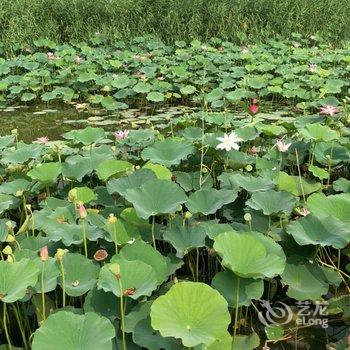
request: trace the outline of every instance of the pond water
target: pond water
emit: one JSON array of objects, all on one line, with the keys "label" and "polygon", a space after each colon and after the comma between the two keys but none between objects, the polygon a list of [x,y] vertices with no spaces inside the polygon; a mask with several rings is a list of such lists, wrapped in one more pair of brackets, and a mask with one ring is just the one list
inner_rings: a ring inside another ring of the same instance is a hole
[{"label": "pond water", "polygon": [[106,111],[97,109],[90,109],[79,111],[73,106],[63,106],[61,105],[48,108],[43,106],[30,107],[26,106],[22,106],[6,108],[0,108],[0,136],[10,134],[15,127],[18,131],[20,139],[26,142],[31,142],[38,137],[46,136],[51,140],[59,139],[62,134],[73,129],[83,128],[89,125],[103,128],[112,131],[130,127],[135,128],[152,123],[158,123],[167,119],[197,110],[198,109],[184,106],[170,107],[159,109],[150,108],[136,109],[130,109],[114,114],[108,114]]}]

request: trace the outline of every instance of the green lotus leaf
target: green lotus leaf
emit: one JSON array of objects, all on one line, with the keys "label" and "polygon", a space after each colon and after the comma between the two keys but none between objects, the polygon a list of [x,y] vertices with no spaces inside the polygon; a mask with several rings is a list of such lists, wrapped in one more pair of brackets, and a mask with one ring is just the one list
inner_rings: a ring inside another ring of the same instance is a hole
[{"label": "green lotus leaf", "polygon": [[205,100],[208,102],[214,102],[218,100],[222,99],[223,95],[224,97],[225,91],[223,89],[219,88],[215,88],[210,92],[205,95]]},{"label": "green lotus leaf", "polygon": [[175,183],[169,180],[163,180],[155,179],[146,182],[139,189],[128,189],[126,192],[125,198],[134,205],[138,215],[142,218],[147,219],[151,216],[162,214],[173,213],[179,206],[185,202],[187,198],[183,190]]},{"label": "green lotus leaf", "polygon": [[150,92],[152,88],[151,84],[143,82],[138,82],[133,88],[134,91],[138,93],[148,93]]},{"label": "green lotus leaf", "polygon": [[255,332],[251,334],[247,336],[248,335],[236,335],[236,336],[233,343],[233,348],[236,350],[252,350],[256,349],[259,345],[260,341],[259,337]]},{"label": "green lotus leaf", "polygon": [[322,185],[321,183],[317,182],[297,176],[292,176],[284,172],[279,172],[277,180],[277,188],[281,191],[285,191],[290,193],[296,196],[308,195],[321,189]]},{"label": "green lotus leaf", "polygon": [[39,271],[39,276],[37,284],[35,285],[35,289],[38,294],[42,292],[47,293],[52,291],[56,289],[60,272],[56,259],[50,257],[47,261],[42,261],[36,257],[35,262]]},{"label": "green lotus leaf", "polygon": [[134,343],[146,349],[151,350],[157,350],[161,349],[168,350],[181,350],[181,349],[185,350],[185,347],[182,346],[180,341],[171,337],[162,337],[157,330],[155,332],[151,325],[151,321],[150,317],[148,317],[139,321],[136,325],[133,331],[133,339]]},{"label": "green lotus leaf", "polygon": [[265,332],[269,340],[273,340],[277,341],[283,338],[284,331],[283,326],[275,324],[272,324],[265,327]]},{"label": "green lotus leaf", "polygon": [[138,239],[140,236],[140,232],[135,224],[127,222],[123,219],[119,219],[114,223],[106,222],[104,229],[108,232],[108,236],[104,239],[114,242],[118,246],[125,244],[130,241],[134,239]]},{"label": "green lotus leaf", "polygon": [[[66,253],[63,258],[63,263],[65,275],[65,288],[67,295],[75,297],[83,295],[93,288],[95,286],[99,272],[99,266],[91,260],[80,254],[76,253]],[[62,287],[62,275],[59,278],[59,283]]]},{"label": "green lotus leaf", "polygon": [[350,225],[350,194],[347,193],[327,196],[322,193],[315,193],[309,197],[307,201],[307,205],[312,214],[318,217],[325,217],[332,216],[335,218],[348,225]]},{"label": "green lotus leaf", "polygon": [[166,167],[162,165],[158,164],[154,164],[150,162],[147,162],[143,167],[143,169],[148,169],[152,171],[156,176],[158,179],[165,180],[170,180],[172,177],[172,172]]},{"label": "green lotus leaf", "polygon": [[[250,306],[252,299],[256,300],[260,299],[264,291],[264,285],[263,280],[257,280],[249,278],[240,278],[230,271],[222,271],[215,275],[212,281],[212,287],[218,290],[220,294],[224,296],[227,301],[229,306],[233,308],[236,308],[240,306]],[[237,294],[238,296],[238,306],[237,303]]]},{"label": "green lotus leaf", "polygon": [[38,165],[26,174],[34,180],[36,180],[45,184],[49,184],[54,183],[56,182],[57,178],[61,173],[61,163],[56,163],[50,162],[52,163],[46,163],[40,164]]},{"label": "green lotus leaf", "polygon": [[138,322],[147,318],[150,314],[150,309],[153,302],[153,300],[149,300],[147,301],[141,301],[133,307],[131,311],[126,315],[125,316],[125,329],[124,327],[125,332],[129,333],[133,332]]},{"label": "green lotus leaf", "polygon": [[118,179],[114,178],[110,179],[107,183],[107,189],[110,194],[114,193],[118,193],[123,196],[125,196],[128,189],[138,188],[147,181],[152,180],[156,178],[154,172],[148,169],[139,169],[127,176],[118,178]]},{"label": "green lotus leaf", "polygon": [[[174,175],[177,183],[187,192],[194,190],[199,190],[200,188],[205,189],[212,188],[213,186],[213,180],[211,176],[203,177],[201,180],[200,173],[198,172],[192,172],[176,171],[178,172],[174,172]],[[200,185],[200,180],[202,181],[201,186]]]},{"label": "green lotus leaf", "polygon": [[292,262],[287,262],[284,272],[281,276],[284,283],[288,285],[287,295],[292,298],[299,300],[305,300],[307,299],[316,300],[320,298],[328,292],[329,285],[323,272],[318,266],[305,262],[302,263],[290,261]]},{"label": "green lotus leaf", "polygon": [[[191,194],[188,198],[186,205],[188,209],[191,213],[201,213],[205,215],[214,214],[218,210],[225,204],[224,199],[220,191],[213,188],[208,189],[199,190]],[[234,196],[232,202],[236,199]]]},{"label": "green lotus leaf", "polygon": [[335,130],[332,130],[329,126],[320,124],[318,123],[314,123],[316,124],[308,124],[306,127],[299,129],[300,134],[307,140],[323,141],[327,141],[326,142],[338,139],[340,136],[339,132]]},{"label": "green lotus leaf", "polygon": [[85,187],[76,187],[71,189],[68,193],[68,198],[71,202],[75,203],[79,202],[88,203],[97,199],[97,195],[96,194],[93,190],[89,188],[84,186]]},{"label": "green lotus leaf", "polygon": [[11,195],[15,195],[19,192],[23,192],[27,190],[28,190],[29,186],[30,186],[30,182],[25,179],[19,178],[12,181],[3,183],[0,186],[0,193],[8,194]]},{"label": "green lotus leaf", "polygon": [[24,163],[31,159],[35,159],[39,157],[42,153],[44,149],[43,145],[37,144],[30,144],[28,145],[20,143],[17,149],[13,150],[8,150],[2,157],[1,162],[6,164],[13,163]]},{"label": "green lotus leaf", "polygon": [[15,208],[19,205],[20,201],[20,199],[10,195],[6,194],[0,194],[0,215],[6,211],[6,210]]},{"label": "green lotus leaf", "polygon": [[113,339],[115,336],[115,329],[111,322],[106,318],[91,312],[81,315],[66,311],[60,311],[49,316],[42,326],[35,332],[32,345],[32,350],[94,350],[98,349],[113,350]]},{"label": "green lotus leaf", "polygon": [[155,271],[151,266],[142,261],[138,260],[129,261],[116,256],[110,262],[119,264],[121,287],[119,284],[118,280],[109,268],[113,264],[107,264],[102,267],[97,284],[99,289],[102,289],[107,292],[111,292],[118,297],[122,294],[124,294],[126,290],[131,289],[133,294],[129,293],[128,296],[133,299],[137,300],[141,296],[150,296],[152,292],[156,289],[158,283]]},{"label": "green lotus leaf", "polygon": [[91,312],[97,313],[111,320],[115,320],[116,318],[120,318],[120,312],[119,301],[117,297],[113,293],[109,292],[105,292],[105,291],[99,288],[98,290],[96,286],[89,291],[85,298],[84,305],[84,313]]},{"label": "green lotus leaf", "polygon": [[63,135],[65,139],[71,140],[77,143],[81,143],[85,145],[90,145],[94,143],[98,143],[99,141],[103,140],[105,136],[105,131],[101,128],[94,128],[90,126],[87,127],[87,128],[79,130],[73,130],[68,132]]},{"label": "green lotus leaf", "polygon": [[337,249],[345,248],[350,240],[350,229],[348,224],[345,224],[333,216],[326,216],[318,217],[311,214],[290,223],[287,227],[287,231],[295,240],[300,245],[309,245],[309,244],[325,246],[331,246]]},{"label": "green lotus leaf", "polygon": [[180,338],[184,346],[189,347],[193,347],[202,344],[210,345],[217,339],[223,338],[227,332],[227,328],[230,322],[230,317],[227,306],[226,300],[215,290],[203,283],[187,282],[182,282],[173,285],[167,293],[157,298],[153,303],[151,307],[151,320],[152,328],[159,331],[163,337],[171,337]]},{"label": "green lotus leaf", "polygon": [[209,238],[213,239],[221,233],[227,232],[234,231],[233,227],[228,224],[222,224],[218,223],[218,220],[214,220],[210,221],[202,222],[200,224],[201,230],[205,232],[205,233]]},{"label": "green lotus leaf", "polygon": [[[334,315],[342,313],[344,318],[350,318],[350,295],[346,294],[338,297],[333,297],[329,299],[328,304],[327,311],[329,315]],[[345,347],[344,350],[346,350]]]},{"label": "green lotus leaf", "polygon": [[141,157],[145,160],[149,160],[154,163],[158,163],[167,167],[180,164],[181,160],[186,159],[194,151],[194,147],[186,142],[169,139],[164,140],[155,142],[153,145],[146,148],[141,152]]},{"label": "green lotus leaf", "polygon": [[325,169],[318,167],[314,165],[310,165],[308,168],[309,171],[316,177],[320,179],[328,179],[329,175],[329,174]]},{"label": "green lotus leaf", "polygon": [[38,269],[34,261],[27,259],[21,259],[20,261],[11,263],[8,261],[0,261],[0,301],[7,303],[12,303],[23,298],[26,294],[28,287],[30,286],[34,287],[36,285],[38,277]]},{"label": "green lotus leaf", "polygon": [[127,172],[132,171],[133,167],[134,166],[130,163],[126,161],[120,160],[107,160],[102,162],[96,167],[96,171],[98,176],[102,181],[106,181],[112,176],[120,176],[126,173]]},{"label": "green lotus leaf", "polygon": [[273,277],[282,273],[285,265],[285,256],[281,247],[272,239],[258,232],[241,233],[233,232],[224,232],[214,238],[214,248],[222,258],[222,264],[227,267],[238,276],[245,278],[255,278]]},{"label": "green lotus leaf", "polygon": [[83,157],[80,155],[74,155],[66,158],[64,163],[62,163],[62,175],[67,178],[77,180],[81,182],[84,176],[91,173],[94,169],[92,162],[90,157]]},{"label": "green lotus leaf", "polygon": [[152,267],[156,275],[158,283],[160,284],[166,280],[168,276],[168,269],[166,259],[164,256],[150,245],[144,242],[140,241],[135,242],[124,246],[120,252],[121,257],[127,260],[139,260],[144,262]]},{"label": "green lotus leaf", "polygon": [[153,102],[163,102],[165,99],[165,97],[163,93],[154,91],[148,93],[146,99]]},{"label": "green lotus leaf", "polygon": [[348,180],[344,178],[339,178],[338,180],[334,181],[332,185],[334,190],[337,192],[341,192],[350,193],[350,180]]},{"label": "green lotus leaf", "polygon": [[238,172],[236,173],[225,173],[221,174],[218,178],[225,187],[232,188],[243,187],[246,191],[250,192],[265,191],[273,188],[274,184],[272,180],[262,177],[257,177],[250,175],[245,175]]},{"label": "green lotus leaf", "polygon": [[289,192],[281,191],[267,190],[269,191],[254,192],[251,197],[246,203],[250,208],[263,211],[264,215],[269,215],[276,214],[282,212],[289,214],[293,209],[297,201],[296,197],[292,196]]},{"label": "green lotus leaf", "polygon": [[164,240],[170,243],[176,250],[176,256],[181,258],[193,249],[205,246],[205,240],[206,234],[204,230],[199,226],[190,226],[192,227],[184,226],[172,226],[171,228],[167,228],[163,236]]}]

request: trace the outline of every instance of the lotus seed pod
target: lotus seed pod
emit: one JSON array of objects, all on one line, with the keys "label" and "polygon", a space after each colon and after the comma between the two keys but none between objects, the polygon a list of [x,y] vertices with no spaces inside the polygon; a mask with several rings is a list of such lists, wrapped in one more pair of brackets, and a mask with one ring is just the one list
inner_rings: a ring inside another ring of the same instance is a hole
[{"label": "lotus seed pod", "polygon": [[253,167],[251,165],[247,165],[245,169],[249,172],[253,170]]},{"label": "lotus seed pod", "polygon": [[244,216],[244,220],[249,222],[250,221],[252,220],[252,217],[250,213],[246,213]]},{"label": "lotus seed pod", "polygon": [[8,245],[2,250],[3,254],[7,255],[11,255],[13,252],[13,251],[10,245]]},{"label": "lotus seed pod", "polygon": [[190,219],[193,215],[191,212],[187,211],[186,211],[185,215],[185,219]]},{"label": "lotus seed pod", "polygon": [[55,256],[58,261],[62,261],[62,260],[64,256],[68,251],[69,250],[65,249],[58,248],[56,253]]}]

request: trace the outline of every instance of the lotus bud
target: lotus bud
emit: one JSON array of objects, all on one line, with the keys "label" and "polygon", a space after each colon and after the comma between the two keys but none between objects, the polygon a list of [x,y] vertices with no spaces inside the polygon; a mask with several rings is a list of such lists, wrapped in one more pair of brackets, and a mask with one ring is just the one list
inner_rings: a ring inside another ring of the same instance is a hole
[{"label": "lotus bud", "polygon": [[6,242],[9,243],[11,243],[15,241],[15,237],[11,234],[8,234],[7,239],[6,237]]},{"label": "lotus bud", "polygon": [[49,256],[48,249],[46,245],[45,246],[41,248],[40,253],[40,260],[43,261],[43,262],[48,260]]},{"label": "lotus bud", "polygon": [[26,204],[26,209],[30,212],[32,212],[32,209],[30,204]]},{"label": "lotus bud", "polygon": [[187,211],[186,211],[185,215],[185,219],[190,219],[193,215],[191,212]]},{"label": "lotus bud", "polygon": [[2,250],[3,254],[7,255],[11,255],[13,253],[12,249],[10,245],[8,245]]},{"label": "lotus bud", "polygon": [[62,260],[64,256],[68,251],[69,250],[65,249],[58,248],[56,253],[55,256],[58,261],[62,261]]},{"label": "lotus bud", "polygon": [[87,216],[87,211],[84,205],[82,204],[80,204],[78,208],[78,210],[80,218],[85,219]]},{"label": "lotus bud", "polygon": [[174,284],[178,283],[178,280],[176,276],[174,276],[173,281]]},{"label": "lotus bud", "polygon": [[252,219],[252,217],[250,213],[246,213],[244,216],[244,220],[250,222]]},{"label": "lotus bud", "polygon": [[[7,262],[12,263],[14,262],[14,260],[12,256],[10,255],[8,255],[7,258]],[[1,298],[1,292],[0,294],[0,300]]]},{"label": "lotus bud", "polygon": [[117,221],[117,217],[115,217],[115,216],[112,212],[110,215],[109,213],[108,222],[110,224],[115,224]]},{"label": "lotus bud", "polygon": [[109,266],[109,270],[114,274],[117,279],[121,278],[120,277],[120,265],[116,263],[114,263]]}]

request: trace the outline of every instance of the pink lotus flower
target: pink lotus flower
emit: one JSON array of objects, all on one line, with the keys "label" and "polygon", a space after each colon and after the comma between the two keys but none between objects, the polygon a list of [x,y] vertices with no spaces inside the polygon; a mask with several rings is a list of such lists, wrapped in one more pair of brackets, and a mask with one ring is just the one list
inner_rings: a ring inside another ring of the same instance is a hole
[{"label": "pink lotus flower", "polygon": [[129,134],[129,130],[121,130],[114,133],[115,138],[120,140],[125,139],[127,138]]},{"label": "pink lotus flower", "polygon": [[248,107],[250,112],[253,114],[254,114],[258,113],[259,109],[259,106],[255,104],[253,104]]},{"label": "pink lotus flower", "polygon": [[48,143],[49,139],[47,136],[42,136],[44,137],[38,137],[36,140],[37,143],[45,145]]},{"label": "pink lotus flower", "polygon": [[49,257],[48,248],[45,244],[45,246],[41,248],[40,253],[40,259],[41,261],[45,261],[48,260]]},{"label": "pink lotus flower", "polygon": [[78,210],[80,218],[85,219],[87,216],[87,211],[84,205],[82,203],[80,206],[79,204]]},{"label": "pink lotus flower", "polygon": [[276,142],[277,149],[281,152],[283,153],[288,151],[288,150],[291,145],[291,143],[287,144],[281,139],[278,139]]},{"label": "pink lotus flower", "polygon": [[339,108],[332,105],[327,105],[325,106],[320,108],[320,114],[326,115],[333,116],[338,113],[340,112],[340,110]]}]

